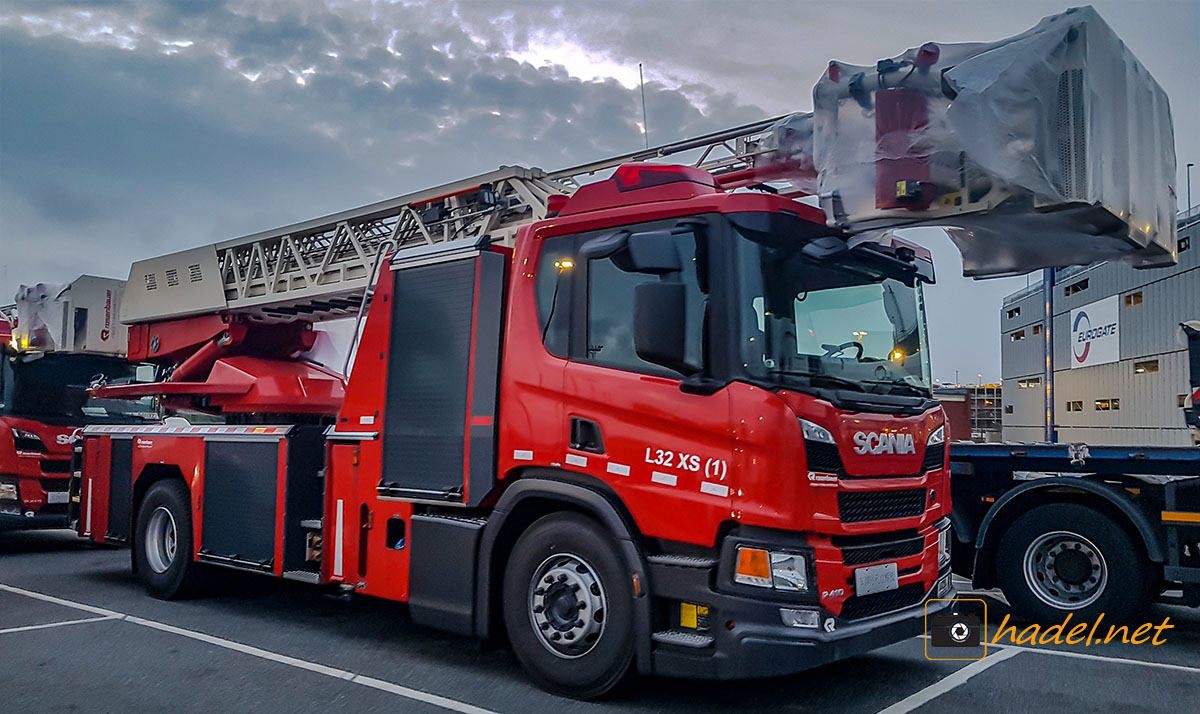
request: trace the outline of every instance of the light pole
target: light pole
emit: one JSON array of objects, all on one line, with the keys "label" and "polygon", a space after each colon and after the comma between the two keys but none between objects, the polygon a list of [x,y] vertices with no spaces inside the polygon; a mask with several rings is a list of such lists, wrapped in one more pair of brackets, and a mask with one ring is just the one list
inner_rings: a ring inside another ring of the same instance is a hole
[{"label": "light pole", "polygon": [[1190,220],[1192,213],[1191,176],[1191,170],[1194,165],[1193,161],[1186,164],[1187,197],[1188,204],[1187,209],[1187,218]]}]

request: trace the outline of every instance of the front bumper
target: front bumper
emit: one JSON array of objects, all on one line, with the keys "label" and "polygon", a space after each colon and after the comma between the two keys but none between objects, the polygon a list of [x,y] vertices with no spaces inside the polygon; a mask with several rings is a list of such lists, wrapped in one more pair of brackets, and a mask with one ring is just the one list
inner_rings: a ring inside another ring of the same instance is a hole
[{"label": "front bumper", "polygon": [[[651,593],[660,600],[705,604],[709,609],[709,628],[704,634],[713,639],[706,647],[678,645],[658,641],[652,646],[652,672],[671,677],[723,680],[759,678],[790,675],[886,646],[920,635],[925,631],[925,617],[948,609],[955,594],[948,565],[944,566],[930,588],[914,602],[874,616],[852,619],[834,615],[815,603],[801,604],[765,597],[746,597],[713,590],[716,567],[699,567],[650,562]],[[786,626],[781,618],[780,608],[820,608],[819,626],[815,629]],[[945,581],[947,589],[938,595],[938,583]]]},{"label": "front bumper", "polygon": [[68,515],[64,513],[35,513],[31,516],[24,515],[24,512],[20,513],[0,512],[0,532],[19,530],[68,528]]}]

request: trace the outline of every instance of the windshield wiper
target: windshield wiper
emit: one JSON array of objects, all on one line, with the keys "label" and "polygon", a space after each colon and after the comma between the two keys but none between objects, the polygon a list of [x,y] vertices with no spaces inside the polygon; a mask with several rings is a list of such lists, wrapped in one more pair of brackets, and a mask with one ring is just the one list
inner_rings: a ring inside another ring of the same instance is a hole
[{"label": "windshield wiper", "polygon": [[791,370],[769,369],[768,373],[789,376],[794,376],[807,378],[811,383],[824,382],[830,385],[846,387],[859,391],[866,391],[866,388],[859,382],[835,376]]},{"label": "windshield wiper", "polygon": [[869,383],[883,385],[894,388],[902,388],[917,396],[928,397],[930,393],[926,390],[911,384],[900,380],[890,381],[892,380],[863,380]]}]

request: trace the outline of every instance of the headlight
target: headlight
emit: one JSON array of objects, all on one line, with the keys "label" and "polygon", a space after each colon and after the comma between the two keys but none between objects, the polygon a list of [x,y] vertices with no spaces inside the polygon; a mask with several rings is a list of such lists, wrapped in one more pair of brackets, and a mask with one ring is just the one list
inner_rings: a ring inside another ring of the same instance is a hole
[{"label": "headlight", "polygon": [[939,566],[944,564],[950,560],[951,554],[951,531],[949,527],[939,531],[938,540],[938,560]]},{"label": "headlight", "polygon": [[800,418],[799,421],[802,427],[803,439],[807,440],[831,444],[835,444],[832,434],[825,428],[805,419]]},{"label": "headlight", "polygon": [[11,429],[13,435],[16,451],[23,451],[44,452],[46,449],[41,437],[35,432],[17,428]]},{"label": "headlight", "polygon": [[806,560],[802,554],[771,552],[770,556],[773,587],[778,590],[803,591],[808,590]]},{"label": "headlight", "polygon": [[944,443],[945,426],[942,425],[932,432],[928,438],[927,445],[931,446]]},{"label": "headlight", "polygon": [[740,584],[786,591],[802,592],[808,590],[807,573],[807,560],[803,554],[796,553],[768,551],[764,549],[741,546],[737,547],[737,561],[734,573],[734,581]]},{"label": "headlight", "polygon": [[19,497],[16,484],[11,482],[0,482],[0,500],[19,500]]}]

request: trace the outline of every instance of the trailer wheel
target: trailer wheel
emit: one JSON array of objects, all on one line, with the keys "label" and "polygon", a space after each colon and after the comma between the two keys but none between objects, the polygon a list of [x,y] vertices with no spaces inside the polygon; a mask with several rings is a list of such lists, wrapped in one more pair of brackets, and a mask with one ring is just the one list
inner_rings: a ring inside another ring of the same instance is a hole
[{"label": "trailer wheel", "polygon": [[611,692],[632,677],[634,650],[633,612],[631,586],[614,541],[607,531],[590,519],[570,512],[543,517],[528,528],[516,542],[508,561],[503,584],[503,615],[513,651],[530,677],[545,689],[556,694],[581,699],[594,699]]},{"label": "trailer wheel", "polygon": [[1082,621],[1094,620],[1100,613],[1113,620],[1125,620],[1143,606],[1148,589],[1149,569],[1140,544],[1135,542],[1121,526],[1096,510],[1077,504],[1052,504],[1038,507],[1019,517],[1002,537],[997,556],[997,579],[1007,599],[1019,614],[1039,622],[1058,622],[1070,612]]},{"label": "trailer wheel", "polygon": [[191,555],[193,551],[191,505],[186,488],[178,480],[166,480],[153,484],[143,499],[138,511],[133,548],[137,573],[147,591],[153,596],[164,599],[182,598],[194,593],[202,576],[200,564],[194,562]]}]

